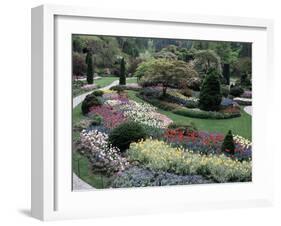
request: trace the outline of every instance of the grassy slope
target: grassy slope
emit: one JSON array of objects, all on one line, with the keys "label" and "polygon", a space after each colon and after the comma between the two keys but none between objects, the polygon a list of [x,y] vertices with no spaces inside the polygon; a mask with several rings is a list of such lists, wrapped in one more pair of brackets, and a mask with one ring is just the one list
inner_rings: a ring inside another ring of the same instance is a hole
[{"label": "grassy slope", "polygon": [[[167,116],[173,120],[175,122],[187,124],[189,124],[193,122],[199,130],[203,130],[205,131],[226,133],[229,131],[227,130],[232,130],[233,134],[237,134],[251,140],[251,116],[250,116],[242,110],[242,114],[241,117],[229,119],[220,120],[208,119],[200,119],[192,118],[175,114],[169,111],[159,110],[157,110],[161,113]],[[134,91],[128,91],[129,97],[134,100],[138,102],[146,102],[136,96],[136,92]]]},{"label": "grassy slope", "polygon": [[95,84],[97,84],[97,86],[102,87],[104,87],[110,84],[114,81],[120,79],[117,77],[102,77],[102,78],[95,80]]}]

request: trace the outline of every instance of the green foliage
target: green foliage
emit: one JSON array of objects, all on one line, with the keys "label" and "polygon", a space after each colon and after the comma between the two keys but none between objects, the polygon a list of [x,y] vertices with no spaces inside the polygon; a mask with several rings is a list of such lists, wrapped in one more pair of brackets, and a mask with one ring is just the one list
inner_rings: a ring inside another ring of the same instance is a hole
[{"label": "green foliage", "polygon": [[86,61],[85,61],[87,65],[87,83],[89,84],[93,84],[93,73],[94,75],[93,66],[92,55],[91,51],[88,51],[87,55],[86,56]]},{"label": "green foliage", "polygon": [[229,154],[234,155],[235,147],[235,146],[232,133],[230,129],[225,137],[221,148],[223,153],[227,153]]},{"label": "green foliage", "polygon": [[200,92],[199,101],[199,108],[206,111],[215,111],[219,110],[220,105],[222,98],[220,81],[218,76],[214,70],[213,69],[205,78]]},{"label": "green foliage", "polygon": [[72,60],[72,74],[75,76],[81,76],[85,74],[86,72],[87,66],[84,59],[84,55],[82,53],[74,52],[73,51]]},{"label": "green foliage", "polygon": [[156,84],[159,84],[163,86],[163,95],[165,95],[168,87],[183,87],[188,86],[189,80],[195,77],[199,77],[196,71],[183,61],[174,60],[160,59],[155,59],[145,62],[141,63],[137,69],[135,74],[139,79],[139,83],[144,86]]},{"label": "green foliage", "polygon": [[171,111],[180,107],[180,105],[173,103],[168,102],[163,100],[160,100],[156,98],[153,98],[153,97],[140,94],[137,94],[137,98],[138,97],[144,100],[152,105],[156,107],[167,111]]},{"label": "green foliage", "polygon": [[109,141],[114,147],[118,147],[122,153],[123,152],[125,151],[129,148],[130,144],[130,143],[139,141],[146,138],[148,136],[147,135],[144,129],[140,124],[135,122],[130,121],[121,124],[117,127],[112,130],[109,135]]},{"label": "green foliage", "polygon": [[239,46],[233,46],[231,42],[214,42],[210,43],[210,49],[212,49],[217,53],[221,60],[222,64],[234,64],[237,60],[239,56],[241,49]]},{"label": "green foliage", "polygon": [[228,96],[230,92],[229,86],[225,85],[221,85],[221,93],[223,97],[228,97]]},{"label": "green foliage", "polygon": [[92,125],[94,126],[101,125],[102,121],[103,121],[103,117],[99,115],[94,115],[92,116],[91,117],[91,121],[92,119],[91,124]]},{"label": "green foliage", "polygon": [[186,87],[180,90],[180,92],[181,94],[187,97],[192,97],[192,90],[190,88]]},{"label": "green foliage", "polygon": [[126,90],[126,87],[122,85],[115,85],[117,86],[113,86],[109,89],[111,90],[119,92],[118,93],[122,92]]},{"label": "green foliage", "polygon": [[92,95],[99,97],[97,96],[101,96],[105,93],[101,90],[96,90],[92,92]]},{"label": "green foliage", "polygon": [[208,119],[228,119],[238,117],[242,116],[241,115],[241,113],[237,112],[230,113],[226,113],[214,111],[206,111],[198,109],[180,108],[179,108],[172,111],[175,115],[176,114],[184,116],[193,118]]},{"label": "green foliage", "polygon": [[81,106],[82,114],[85,115],[89,113],[91,107],[96,106],[98,106],[102,104],[100,99],[96,96],[92,94],[88,94],[90,95],[87,95],[83,101]]},{"label": "green foliage", "polygon": [[225,82],[226,85],[229,85],[230,83],[230,64],[224,64],[223,67],[223,75]]},{"label": "green foliage", "polygon": [[234,86],[230,88],[230,94],[235,97],[240,97],[244,92],[243,88],[239,86]]},{"label": "green foliage", "polygon": [[250,57],[244,57],[239,59],[238,59],[236,63],[234,65],[234,74],[237,76],[241,76],[244,72],[244,74],[251,75],[252,73],[252,61]]},{"label": "green foliage", "polygon": [[201,50],[197,51],[194,55],[195,59],[195,67],[200,74],[203,75],[207,74],[210,70],[214,70],[219,74],[221,74],[222,69],[221,68],[221,62],[220,58],[216,53],[215,51],[208,49],[206,50]]},{"label": "green foliage", "polygon": [[125,68],[125,61],[123,57],[120,64],[120,75],[119,84],[122,85],[126,85],[126,81]]}]

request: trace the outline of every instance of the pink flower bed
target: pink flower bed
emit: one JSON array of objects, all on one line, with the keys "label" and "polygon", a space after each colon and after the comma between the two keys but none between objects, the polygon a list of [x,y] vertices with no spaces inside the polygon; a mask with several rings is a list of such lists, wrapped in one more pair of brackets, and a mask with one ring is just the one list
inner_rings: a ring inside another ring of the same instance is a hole
[{"label": "pink flower bed", "polygon": [[90,114],[95,114],[100,115],[103,119],[103,123],[106,128],[112,129],[116,127],[127,120],[125,116],[124,116],[122,112],[117,111],[112,107],[108,105],[103,105],[99,106],[96,106],[92,108],[91,107]]}]

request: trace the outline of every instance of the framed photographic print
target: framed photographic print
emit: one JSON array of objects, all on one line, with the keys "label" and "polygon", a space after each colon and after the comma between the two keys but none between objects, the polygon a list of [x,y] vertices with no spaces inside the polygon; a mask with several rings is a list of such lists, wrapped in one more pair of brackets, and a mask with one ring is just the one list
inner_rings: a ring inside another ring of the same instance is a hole
[{"label": "framed photographic print", "polygon": [[265,95],[273,81],[272,68],[272,21],[260,19],[152,13],[144,12],[117,12],[75,7],[45,5],[32,9],[32,216],[44,220],[137,214],[212,208],[221,208],[269,205],[272,201],[272,167],[272,153],[265,137],[267,113],[263,103],[267,101]]}]

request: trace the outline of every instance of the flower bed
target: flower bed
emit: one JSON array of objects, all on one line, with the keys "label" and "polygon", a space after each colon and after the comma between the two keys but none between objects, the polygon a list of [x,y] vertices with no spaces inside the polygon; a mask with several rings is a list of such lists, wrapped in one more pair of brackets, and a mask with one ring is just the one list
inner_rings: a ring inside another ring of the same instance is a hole
[{"label": "flower bed", "polygon": [[82,147],[81,152],[87,155],[92,164],[92,168],[94,171],[103,172],[110,175],[111,174],[124,170],[129,164],[125,158],[120,156],[118,148],[111,146],[108,142],[108,135],[104,133],[100,132],[96,130],[83,130],[80,135],[81,147]]},{"label": "flower bed", "polygon": [[[187,149],[192,150],[201,154],[221,154],[221,147],[224,139],[224,135],[219,133],[214,133],[199,131],[190,131],[185,133],[180,129],[167,129],[164,135],[164,140],[169,143],[173,146],[180,147]],[[252,146],[250,141],[240,136],[234,135],[234,141],[235,145],[234,156],[230,156],[240,160],[250,160],[252,156]]]},{"label": "flower bed", "polygon": [[136,161],[152,170],[157,170],[175,173],[181,175],[201,175],[205,177],[210,178],[217,182],[234,182],[251,181],[251,161],[244,161],[240,162],[232,159],[224,155],[203,155],[181,148],[174,148],[162,141],[158,141],[149,139],[138,143],[132,143],[128,152],[129,161]]},{"label": "flower bed", "polygon": [[203,177],[199,175],[179,175],[162,171],[157,171],[135,166],[117,174],[119,175],[116,178],[113,182],[112,187],[116,188],[127,187],[136,187],[157,186],[176,185],[197,184],[204,184],[212,182],[207,180]]},{"label": "flower bed", "polygon": [[96,114],[94,115],[100,115],[103,119],[103,125],[107,128],[112,129],[116,127],[127,120],[127,117],[121,112],[116,110],[111,106],[107,104],[102,104],[104,105],[92,107],[90,111],[90,115]]},{"label": "flower bed", "polygon": [[124,98],[124,100],[117,99],[113,100],[108,100],[104,103],[106,104],[121,112],[124,116],[125,117],[130,119],[136,122],[149,126],[157,128],[166,128],[171,122],[172,124],[172,120],[156,111],[157,109],[149,104],[143,103],[138,103],[134,101]]}]

